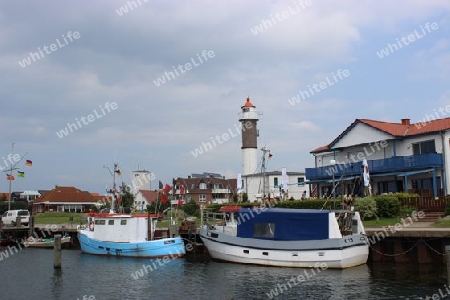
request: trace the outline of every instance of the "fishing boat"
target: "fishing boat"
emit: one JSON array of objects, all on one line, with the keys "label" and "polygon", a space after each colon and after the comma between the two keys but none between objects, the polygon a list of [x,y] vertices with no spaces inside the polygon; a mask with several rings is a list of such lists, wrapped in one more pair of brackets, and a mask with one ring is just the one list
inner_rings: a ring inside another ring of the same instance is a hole
[{"label": "fishing boat", "polygon": [[118,212],[115,208],[115,204],[118,198],[115,182],[115,174],[120,172],[116,163],[114,166],[114,171],[112,174],[114,178],[114,182],[113,189],[109,190],[112,195],[111,210],[107,213],[91,213],[87,215],[88,220],[88,224],[77,226],[78,236],[82,252],[95,255],[134,257],[143,257],[152,258],[163,257],[173,258],[185,256],[185,249],[183,239],[168,230],[157,230],[156,225],[162,214],[155,213],[127,214]]},{"label": "fishing boat", "polygon": [[[358,212],[350,210],[294,209],[273,208],[269,206],[267,207],[242,208],[238,206],[223,206],[217,214],[203,209],[200,237],[212,258],[219,260],[239,263],[286,267],[315,267],[319,264],[326,264],[327,268],[333,268],[342,269],[365,264],[369,253],[369,249],[364,227]],[[263,154],[262,161],[262,174],[265,174],[265,155],[270,151],[262,147]],[[264,188],[262,195],[266,195]],[[263,188],[267,185],[263,183]]]},{"label": "fishing boat", "polygon": [[241,208],[237,206],[225,206],[217,213],[203,211],[202,225],[200,231],[200,236],[211,257],[218,260],[247,264],[253,264],[271,266],[311,268],[323,263],[329,268],[343,269],[365,264],[368,257],[368,244],[363,225],[358,212],[342,210],[336,211],[305,209],[259,208]]},{"label": "fishing boat", "polygon": [[[54,244],[55,239],[53,238],[35,238],[31,237],[26,240],[26,243],[25,243],[27,247],[40,248],[54,248]],[[65,236],[61,237],[61,245],[72,242],[71,241],[71,237],[69,236]]]}]

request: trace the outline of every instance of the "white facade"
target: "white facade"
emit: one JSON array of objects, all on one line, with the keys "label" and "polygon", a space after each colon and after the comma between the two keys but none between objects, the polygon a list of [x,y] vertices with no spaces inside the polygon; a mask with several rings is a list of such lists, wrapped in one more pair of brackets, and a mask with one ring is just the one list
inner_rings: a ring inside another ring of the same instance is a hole
[{"label": "white facade", "polygon": [[245,175],[254,174],[257,170],[258,163],[257,162],[258,149],[250,148],[244,148],[246,149],[242,149],[243,167],[243,173],[241,174]]},{"label": "white facade", "polygon": [[390,181],[392,186],[397,182],[399,188],[403,189],[405,192],[414,188],[418,181],[430,180],[434,177],[437,181],[437,189],[443,189],[444,193],[449,195],[450,185],[450,176],[446,176],[450,170],[450,132],[447,130],[440,132],[433,132],[410,136],[406,135],[400,137],[394,136],[361,122],[354,125],[351,129],[344,133],[332,145],[330,150],[326,152],[314,153],[315,168],[325,167],[329,166],[332,171],[331,161],[335,160],[336,165],[335,168],[340,169],[344,173],[344,177],[350,177],[360,175],[363,170],[354,170],[350,168],[351,164],[359,162],[363,160],[381,160],[396,157],[412,157],[417,155],[417,146],[426,142],[432,143],[436,151],[432,153],[442,154],[443,160],[443,168],[437,167],[434,168],[425,166],[418,170],[413,164],[410,169],[402,172],[386,172],[385,174],[371,175],[373,193],[385,192],[380,189],[380,183]]},{"label": "white facade", "polygon": [[[301,172],[287,172],[288,190],[285,199],[290,199],[291,197],[297,200],[301,199],[303,197],[309,198],[309,188],[307,184],[305,184],[305,174]],[[263,174],[259,173],[251,175],[242,176],[243,186],[242,192],[247,193],[250,202],[260,201],[264,197],[263,186]],[[265,189],[266,199],[269,195],[269,190],[271,199],[278,197],[283,200],[283,194],[279,187],[282,186],[282,178],[281,171],[276,171],[272,172],[266,172]]]},{"label": "white facade", "polygon": [[133,171],[132,174],[133,178],[132,179],[132,188],[134,192],[135,193],[140,190],[151,190],[151,172],[144,170],[140,170],[136,171]]}]

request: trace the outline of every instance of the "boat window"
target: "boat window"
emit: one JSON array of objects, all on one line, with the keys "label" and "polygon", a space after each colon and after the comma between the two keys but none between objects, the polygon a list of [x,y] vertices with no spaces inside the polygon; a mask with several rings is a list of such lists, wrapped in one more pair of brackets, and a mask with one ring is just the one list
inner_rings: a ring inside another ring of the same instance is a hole
[{"label": "boat window", "polygon": [[108,225],[114,225],[114,220],[108,220]]},{"label": "boat window", "polygon": [[127,220],[121,220],[120,226],[121,225],[126,225],[127,224]]},{"label": "boat window", "polygon": [[95,220],[95,225],[105,225],[105,220]]},{"label": "boat window", "polygon": [[275,227],[275,223],[255,223],[253,227],[253,237],[258,238],[274,238]]}]

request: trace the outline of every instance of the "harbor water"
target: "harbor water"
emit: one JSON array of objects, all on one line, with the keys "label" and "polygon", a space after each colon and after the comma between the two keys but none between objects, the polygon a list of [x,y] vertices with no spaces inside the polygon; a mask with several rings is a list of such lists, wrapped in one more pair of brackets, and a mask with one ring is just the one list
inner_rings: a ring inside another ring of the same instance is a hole
[{"label": "harbor water", "polygon": [[185,259],[166,260],[101,257],[83,254],[78,250],[62,250],[62,268],[58,270],[53,269],[53,249],[23,249],[16,252],[12,249],[2,248],[0,265],[1,287],[1,300],[38,299],[74,299],[106,300],[113,299],[283,299],[426,299],[436,293],[441,299],[448,296],[446,265],[390,264],[370,264],[345,270],[317,269],[301,269],[254,266],[216,262],[205,256],[190,256]]}]

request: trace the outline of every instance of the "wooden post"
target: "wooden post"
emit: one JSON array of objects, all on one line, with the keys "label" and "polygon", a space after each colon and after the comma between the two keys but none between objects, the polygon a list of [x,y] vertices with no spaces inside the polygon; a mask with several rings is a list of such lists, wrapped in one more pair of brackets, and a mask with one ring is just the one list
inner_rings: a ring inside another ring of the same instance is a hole
[{"label": "wooden post", "polygon": [[450,285],[450,245],[446,245],[445,248],[446,259],[447,271],[447,284]]},{"label": "wooden post", "polygon": [[54,269],[61,269],[61,235],[59,234],[54,236]]}]

